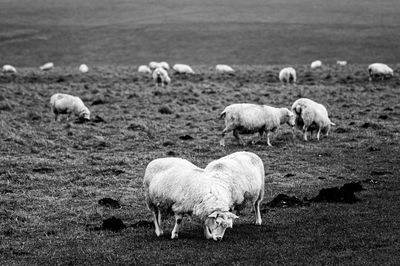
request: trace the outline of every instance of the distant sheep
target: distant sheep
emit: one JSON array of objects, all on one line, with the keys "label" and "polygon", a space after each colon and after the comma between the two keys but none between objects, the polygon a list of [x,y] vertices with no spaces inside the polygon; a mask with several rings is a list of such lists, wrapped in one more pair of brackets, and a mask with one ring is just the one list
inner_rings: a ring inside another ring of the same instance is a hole
[{"label": "distant sheep", "polygon": [[54,69],[54,63],[50,62],[46,63],[44,65],[40,66],[40,69],[43,71],[47,71],[52,69],[53,67]]},{"label": "distant sheep", "polygon": [[307,141],[307,133],[309,130],[312,137],[313,131],[317,131],[317,138],[319,141],[321,131],[326,137],[330,130],[331,126],[336,124],[332,123],[328,116],[328,112],[324,106],[307,98],[300,98],[294,102],[291,109],[295,116],[295,123],[297,128],[303,131],[304,140]]},{"label": "distant sheep", "polygon": [[192,68],[188,65],[182,64],[176,64],[173,66],[173,70],[178,73],[183,74],[193,74],[195,73]]},{"label": "distant sheep", "polygon": [[87,73],[89,70],[88,66],[85,64],[81,64],[79,67],[79,71],[82,73]]},{"label": "distant sheep", "polygon": [[222,138],[220,141],[220,146],[225,146],[225,134],[228,132],[233,131],[234,137],[238,140],[240,144],[245,145],[239,134],[250,134],[259,133],[259,137],[251,142],[255,145],[262,137],[265,132],[267,136],[267,144],[271,147],[270,138],[270,132],[275,132],[281,125],[286,123],[291,126],[294,126],[294,116],[292,112],[286,108],[277,108],[265,105],[250,104],[246,103],[239,104],[233,104],[226,107],[219,117],[225,118],[225,128],[222,133]]},{"label": "distant sheep", "polygon": [[153,160],[146,168],[143,182],[147,207],[153,212],[156,236],[163,235],[163,231],[161,215],[172,211],[175,216],[175,225],[171,233],[171,239],[178,238],[179,228],[184,215],[192,215],[200,218],[203,222],[204,234],[207,239],[222,240],[226,228],[233,228],[233,220],[238,218],[230,209],[239,209],[249,202],[255,207],[256,219],[256,224],[261,225],[261,219],[259,206],[264,194],[264,167],[262,161],[257,155],[247,152],[238,152],[212,162],[204,169],[199,168],[186,160],[178,158],[164,158]]},{"label": "distant sheep", "polygon": [[2,70],[3,72],[10,73],[16,73],[17,71],[15,67],[11,65],[3,65]]},{"label": "distant sheep", "polygon": [[57,93],[52,95],[50,101],[51,110],[55,115],[55,121],[59,120],[58,119],[58,115],[63,114],[67,114],[69,119],[71,114],[75,114],[81,119],[86,120],[90,120],[90,112],[88,108],[87,108],[79,97],[67,94]]},{"label": "distant sheep", "polygon": [[153,61],[149,63],[150,70],[151,69],[153,70],[157,68],[162,68],[166,70],[169,70],[170,68],[169,64],[166,62],[157,62]]},{"label": "distant sheep", "polygon": [[314,69],[322,67],[322,62],[319,60],[315,60],[317,61],[313,61],[310,66],[312,70],[313,69]]},{"label": "distant sheep", "polygon": [[374,63],[368,66],[369,78],[370,82],[372,79],[377,77],[382,79],[389,78],[393,77],[394,73],[392,67],[391,69],[388,65],[381,63]]},{"label": "distant sheep", "polygon": [[342,61],[338,60],[337,63],[337,65],[342,66],[346,66],[347,65],[347,61]]},{"label": "distant sheep", "polygon": [[167,85],[171,82],[171,80],[169,76],[167,71],[163,68],[161,67],[159,67],[154,70],[152,75],[153,79],[156,83],[157,88],[160,83],[162,86],[163,87]]},{"label": "distant sheep", "polygon": [[138,71],[139,73],[150,74],[152,73],[151,69],[147,66],[146,65],[142,65],[138,67]]},{"label": "distant sheep", "polygon": [[283,68],[279,73],[279,80],[283,83],[291,83],[295,84],[297,79],[296,74],[296,70],[292,67],[285,67],[287,68]]},{"label": "distant sheep", "polygon": [[231,67],[227,65],[223,64],[217,64],[215,68],[217,72],[222,73],[233,73],[234,71],[235,70]]}]

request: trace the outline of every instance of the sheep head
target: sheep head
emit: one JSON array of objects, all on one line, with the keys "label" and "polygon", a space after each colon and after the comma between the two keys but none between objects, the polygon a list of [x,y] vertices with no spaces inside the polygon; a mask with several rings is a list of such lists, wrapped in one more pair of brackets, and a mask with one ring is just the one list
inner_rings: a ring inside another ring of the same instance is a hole
[{"label": "sheep head", "polygon": [[239,217],[232,213],[227,211],[215,211],[209,215],[208,216],[205,221],[205,230],[204,232],[207,239],[211,239],[211,238],[216,241],[221,240],[223,238],[226,228],[232,228],[233,226],[233,220],[239,218]]}]

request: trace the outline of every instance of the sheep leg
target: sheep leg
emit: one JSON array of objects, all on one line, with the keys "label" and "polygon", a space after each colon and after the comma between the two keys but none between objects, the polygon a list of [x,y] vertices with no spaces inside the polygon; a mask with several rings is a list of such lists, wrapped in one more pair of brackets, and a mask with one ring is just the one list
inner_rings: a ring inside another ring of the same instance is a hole
[{"label": "sheep leg", "polygon": [[221,134],[222,136],[221,140],[220,141],[220,146],[223,146],[224,148],[225,144],[225,134],[228,132],[232,131],[234,128],[231,126],[226,126],[224,130],[223,130]]},{"label": "sheep leg", "polygon": [[252,143],[253,145],[257,143],[262,139],[264,132],[265,131],[259,131],[259,136],[253,140],[252,139]]},{"label": "sheep leg", "polygon": [[268,146],[272,147],[271,143],[270,142],[270,132],[267,132],[267,142]]},{"label": "sheep leg", "polygon": [[317,134],[317,140],[319,141],[320,140],[320,136],[321,128],[319,128]]},{"label": "sheep leg", "polygon": [[237,139],[240,145],[245,146],[245,144],[243,140],[241,138],[239,134],[239,131],[235,129],[234,128],[233,133],[234,137]]},{"label": "sheep leg", "polygon": [[206,239],[211,239],[212,237],[212,236],[209,231],[206,225],[204,223],[203,227],[204,231],[204,236],[205,234]]},{"label": "sheep leg", "polygon": [[307,127],[305,126],[303,126],[303,137],[306,142],[307,140]]},{"label": "sheep leg", "polygon": [[178,238],[179,228],[180,225],[182,221],[183,217],[183,215],[181,214],[175,214],[175,225],[171,234],[171,239],[173,239]]},{"label": "sheep leg", "polygon": [[160,210],[157,207],[154,211],[153,209],[154,218],[155,230],[157,236],[159,236],[163,235],[162,225],[161,214]]},{"label": "sheep leg", "polygon": [[260,211],[260,204],[262,200],[262,197],[259,197],[254,204],[254,208],[255,212],[256,220],[255,224],[257,225],[261,225],[262,221]]}]

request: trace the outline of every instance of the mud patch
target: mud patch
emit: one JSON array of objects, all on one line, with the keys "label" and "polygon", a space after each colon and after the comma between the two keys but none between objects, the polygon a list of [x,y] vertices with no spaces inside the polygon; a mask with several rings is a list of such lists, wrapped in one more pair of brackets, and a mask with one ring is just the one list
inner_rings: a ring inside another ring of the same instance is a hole
[{"label": "mud patch", "polygon": [[121,206],[119,202],[120,201],[115,200],[111,198],[103,198],[98,201],[98,204],[106,207],[118,209],[122,207]]},{"label": "mud patch", "polygon": [[101,227],[101,230],[109,230],[115,232],[117,232],[121,230],[126,228],[126,226],[121,219],[111,216],[113,217],[103,220],[103,223]]},{"label": "mud patch", "polygon": [[360,182],[350,182],[352,183],[347,183],[342,186],[343,187],[324,188],[320,190],[319,194],[315,197],[309,200],[305,199],[308,201],[313,202],[318,202],[341,203],[354,203],[359,201],[359,200],[354,194],[355,192],[359,192],[363,190],[364,190]]}]

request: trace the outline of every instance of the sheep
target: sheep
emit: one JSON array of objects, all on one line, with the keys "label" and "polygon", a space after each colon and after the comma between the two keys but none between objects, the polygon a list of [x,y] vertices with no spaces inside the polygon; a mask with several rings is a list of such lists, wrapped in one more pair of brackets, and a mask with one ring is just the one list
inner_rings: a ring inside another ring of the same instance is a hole
[{"label": "sheep", "polygon": [[171,82],[171,80],[169,76],[167,71],[163,68],[161,67],[159,67],[155,69],[152,74],[153,79],[156,83],[157,88],[158,86],[158,84],[161,83],[163,87],[167,85]]},{"label": "sheep", "polygon": [[319,60],[315,60],[317,61],[313,61],[310,66],[312,70],[313,69],[314,69],[322,67],[322,62]]},{"label": "sheep", "polygon": [[260,226],[262,222],[260,211],[260,204],[264,197],[265,177],[263,161],[254,153],[241,151],[243,152],[236,152],[227,156],[223,157],[208,164],[204,170],[209,173],[213,173],[213,176],[220,178],[230,185],[230,189],[232,198],[233,205],[232,209],[238,211],[239,211],[246,207],[247,203],[250,202],[254,209],[256,219],[255,224]]},{"label": "sheep", "polygon": [[173,70],[177,73],[184,74],[193,74],[195,73],[192,68],[188,65],[182,64],[176,64],[173,66]]},{"label": "sheep", "polygon": [[43,71],[47,71],[53,68],[54,66],[55,65],[51,62],[47,62],[49,63],[45,63],[44,65],[40,66],[40,69]]},{"label": "sheep", "polygon": [[71,114],[73,113],[83,120],[90,120],[90,112],[88,108],[87,108],[79,97],[67,94],[57,93],[52,95],[50,99],[50,104],[52,112],[55,114],[55,121],[57,121],[59,114],[67,114],[69,119]]},{"label": "sheep", "polygon": [[193,215],[199,218],[203,222],[204,234],[207,239],[221,240],[227,227],[233,228],[233,219],[239,218],[228,210],[232,206],[230,192],[227,185],[222,179],[218,179],[210,175],[206,174],[204,170],[183,159],[168,157],[154,160],[150,162],[146,168],[143,183],[147,207],[153,212],[155,228],[155,232],[157,236],[163,235],[161,214],[173,213],[175,217],[175,224],[171,234],[171,239],[178,238],[179,227],[182,221],[184,215]]},{"label": "sheep", "polygon": [[370,81],[372,81],[372,78],[377,77],[382,79],[393,77],[394,73],[392,67],[391,69],[388,65],[381,63],[373,63],[368,66],[369,78]]},{"label": "sheep", "polygon": [[85,64],[81,64],[79,67],[79,71],[82,73],[87,73],[89,70],[88,66]]},{"label": "sheep", "polygon": [[217,64],[215,67],[216,71],[222,73],[233,73],[234,71],[235,70],[231,67],[227,65],[223,64]]},{"label": "sheep", "polygon": [[279,73],[279,80],[283,83],[291,83],[295,84],[297,79],[296,76],[296,70],[292,67],[285,67],[287,68],[283,68]]},{"label": "sheep", "polygon": [[311,137],[313,131],[317,131],[317,140],[320,140],[320,135],[321,131],[326,137],[330,130],[331,126],[336,125],[329,119],[327,110],[323,105],[311,100],[307,98],[300,98],[293,103],[291,109],[295,116],[295,123],[297,128],[303,131],[304,140],[307,141],[307,131],[311,131]]},{"label": "sheep", "polygon": [[164,70],[169,70],[170,68],[169,64],[168,63],[164,61],[162,62],[157,62],[153,61],[149,63],[150,70],[151,69],[153,70],[160,67],[166,69]]},{"label": "sheep", "polygon": [[260,204],[264,195],[264,167],[260,158],[252,152],[237,152],[208,164],[204,170],[183,159],[170,157],[153,160],[146,168],[143,182],[147,207],[153,212],[156,236],[163,235],[161,213],[172,212],[175,217],[175,224],[171,234],[171,239],[178,238],[179,227],[185,214],[197,217],[203,222],[204,234],[207,239],[222,240],[225,230],[233,227],[233,220],[239,218],[230,209],[241,210],[249,201],[253,204],[256,216],[256,224],[261,226]]},{"label": "sheep", "polygon": [[336,63],[338,64],[336,65],[342,66],[346,66],[347,65],[347,61],[342,61],[338,60]]},{"label": "sheep", "polygon": [[138,67],[138,72],[141,73],[150,74],[152,73],[151,69],[147,66],[146,65],[142,65]]},{"label": "sheep", "polygon": [[250,134],[259,133],[259,137],[251,142],[253,144],[257,143],[262,137],[265,132],[267,135],[267,142],[268,146],[272,146],[270,142],[270,132],[276,131],[282,124],[286,123],[293,127],[294,125],[294,114],[287,108],[277,108],[265,105],[261,105],[245,103],[241,103],[239,104],[233,104],[226,107],[221,114],[219,118],[225,118],[225,128],[222,132],[222,137],[220,141],[220,146],[225,146],[225,134],[228,132],[233,131],[233,135],[241,145],[244,145],[244,141],[240,138],[239,133],[244,134]]},{"label": "sheep", "polygon": [[15,67],[11,65],[3,65],[2,70],[3,72],[10,73],[16,73],[17,71]]}]

